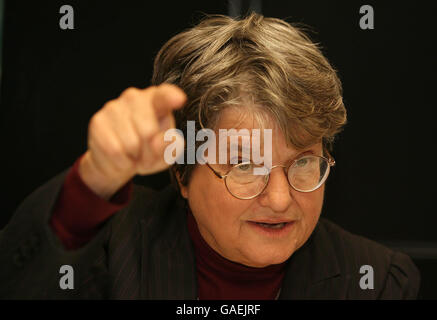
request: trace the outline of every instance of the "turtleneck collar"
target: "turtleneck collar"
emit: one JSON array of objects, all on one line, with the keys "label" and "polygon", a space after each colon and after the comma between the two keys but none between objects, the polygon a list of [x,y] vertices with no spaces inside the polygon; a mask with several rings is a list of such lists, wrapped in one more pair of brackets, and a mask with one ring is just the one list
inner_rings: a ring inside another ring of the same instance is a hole
[{"label": "turtleneck collar", "polygon": [[189,207],[187,210],[187,221],[189,234],[194,246],[195,253],[198,284],[198,291],[199,299],[275,299],[278,295],[284,275],[286,262],[276,265],[272,265],[262,268],[249,267],[229,260],[223,257],[210,247],[203,238],[200,233],[195,219]]}]

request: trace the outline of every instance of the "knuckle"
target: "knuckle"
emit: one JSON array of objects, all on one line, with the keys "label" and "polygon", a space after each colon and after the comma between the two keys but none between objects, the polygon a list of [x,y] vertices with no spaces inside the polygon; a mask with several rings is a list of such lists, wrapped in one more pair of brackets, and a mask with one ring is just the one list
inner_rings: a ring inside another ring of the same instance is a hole
[{"label": "knuckle", "polygon": [[110,113],[116,111],[120,103],[116,100],[110,100],[105,104],[103,110],[102,108],[102,113]]},{"label": "knuckle", "polygon": [[125,143],[125,150],[126,150],[128,154],[132,155],[136,155],[138,151],[140,146],[140,142],[138,139],[134,138],[130,139]]},{"label": "knuckle", "polygon": [[148,87],[144,90],[145,93],[150,94],[152,94],[155,90],[156,92],[157,86],[153,85],[152,85]]},{"label": "knuckle", "polygon": [[112,158],[119,158],[123,155],[124,151],[120,144],[110,143],[108,140],[106,144],[105,142],[104,148],[107,155]]},{"label": "knuckle", "polygon": [[123,99],[131,100],[135,99],[139,94],[140,90],[136,88],[132,87],[129,87],[122,92],[121,97],[125,98]]},{"label": "knuckle", "polygon": [[146,125],[141,128],[141,138],[145,140],[150,140],[158,131],[157,127],[155,125],[151,124],[150,125]]},{"label": "knuckle", "polygon": [[103,125],[105,121],[103,116],[101,112],[98,112],[92,116],[89,122],[89,130],[92,130]]}]

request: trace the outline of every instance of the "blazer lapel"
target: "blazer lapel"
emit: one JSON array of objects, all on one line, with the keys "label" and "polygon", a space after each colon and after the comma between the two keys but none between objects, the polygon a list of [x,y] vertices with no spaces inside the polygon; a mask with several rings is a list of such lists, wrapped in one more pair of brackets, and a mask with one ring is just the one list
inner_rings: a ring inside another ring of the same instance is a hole
[{"label": "blazer lapel", "polygon": [[188,232],[186,218],[185,201],[178,195],[176,191],[167,189],[158,200],[151,216],[158,218],[148,222],[145,220],[141,220],[142,248],[142,254],[141,265],[142,275],[141,279],[142,283],[142,288],[141,297],[145,299],[197,299],[197,287],[194,252]]},{"label": "blazer lapel", "polygon": [[341,298],[346,291],[341,284],[340,269],[336,253],[329,236],[320,220],[313,233],[305,244],[291,256],[286,268],[286,274],[284,278],[280,296],[279,299],[330,299]]}]

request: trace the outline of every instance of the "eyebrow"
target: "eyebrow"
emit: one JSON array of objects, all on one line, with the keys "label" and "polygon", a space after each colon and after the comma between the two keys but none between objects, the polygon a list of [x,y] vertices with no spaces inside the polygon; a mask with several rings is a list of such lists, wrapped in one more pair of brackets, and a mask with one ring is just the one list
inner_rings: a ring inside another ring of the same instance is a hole
[{"label": "eyebrow", "polygon": [[[288,164],[298,158],[309,154],[314,155],[317,153],[312,149],[314,147],[310,147],[309,150],[305,150],[300,152],[297,152],[286,160],[286,164]],[[237,150],[239,154],[243,151],[242,147],[240,143],[238,143],[238,150]],[[252,153],[252,149],[251,147],[248,149],[243,149],[246,150],[249,154],[251,159]],[[230,150],[231,144],[228,144],[227,147],[228,155],[230,155]]]},{"label": "eyebrow", "polygon": [[307,150],[296,154],[294,157],[291,157],[295,159],[307,154],[313,154],[314,156],[315,152],[314,150]]},{"label": "eyebrow", "polygon": [[242,143],[238,142],[237,144],[227,143],[227,147],[226,149],[228,154],[230,154],[231,146],[235,147],[236,145],[237,147],[237,152],[239,153],[243,153],[243,151],[245,151],[251,155],[252,153],[252,148],[251,144],[248,148],[246,147],[243,149]]},{"label": "eyebrow", "polygon": [[[301,155],[308,153],[315,154],[316,152],[311,148],[314,148],[314,146],[310,147],[309,146],[308,150],[303,149],[304,151],[297,152],[289,158],[296,158],[300,156]],[[231,147],[231,146],[235,146],[236,144],[227,143],[227,150],[229,151]],[[242,144],[238,143],[237,145],[238,147],[238,151],[241,152],[242,150]],[[250,148],[245,148],[244,150],[252,151],[252,146],[248,147]],[[260,146],[261,150],[262,148],[262,143]]]},{"label": "eyebrow", "polygon": [[311,154],[311,155],[315,155],[315,151],[311,150],[307,150],[299,152],[296,153],[292,156],[287,159],[283,165],[287,166],[292,164],[293,161],[300,158],[300,157]]}]

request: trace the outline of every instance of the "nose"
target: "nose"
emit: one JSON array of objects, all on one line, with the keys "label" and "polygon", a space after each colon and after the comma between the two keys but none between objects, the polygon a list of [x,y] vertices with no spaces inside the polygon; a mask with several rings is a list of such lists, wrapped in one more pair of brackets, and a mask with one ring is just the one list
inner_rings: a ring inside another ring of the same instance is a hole
[{"label": "nose", "polygon": [[[269,180],[267,185],[264,191],[260,194],[259,199],[261,205],[271,208],[274,211],[279,213],[284,212],[288,209],[292,202],[292,196],[290,192],[290,188],[287,177],[283,169],[285,166],[275,166],[271,168]],[[279,167],[275,170],[272,170],[277,167]]]}]

